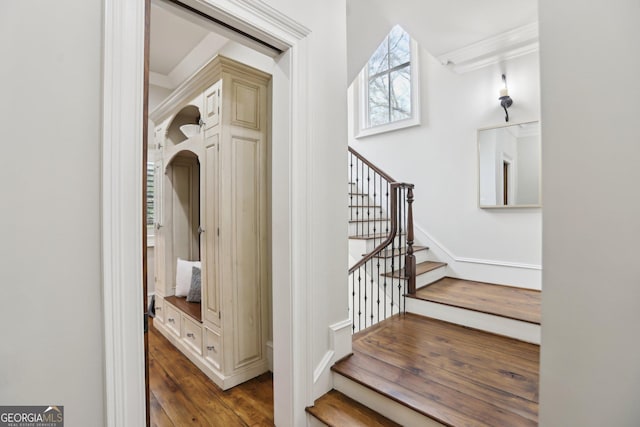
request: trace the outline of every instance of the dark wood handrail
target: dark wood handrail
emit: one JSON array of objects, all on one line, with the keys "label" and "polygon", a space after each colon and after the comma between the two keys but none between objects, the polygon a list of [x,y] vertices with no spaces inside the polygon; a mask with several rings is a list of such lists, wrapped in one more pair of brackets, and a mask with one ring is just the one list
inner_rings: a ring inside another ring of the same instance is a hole
[{"label": "dark wood handrail", "polygon": [[355,155],[358,159],[381,176],[391,184],[392,183],[396,183],[396,180],[389,176],[389,175],[373,164],[365,158],[359,153],[351,147],[349,146],[348,148],[349,152],[350,152]]},{"label": "dark wood handrail", "polygon": [[[350,203],[351,221],[356,223],[354,238],[373,238],[374,249],[365,254],[349,269],[350,311],[352,311],[352,328],[354,333],[396,314],[407,310],[404,298],[407,293],[415,293],[416,283],[416,260],[413,247],[414,240],[413,205],[414,197],[413,193],[414,185],[406,182],[399,182],[366,159],[355,150],[349,146],[350,194]],[[382,200],[386,197],[386,218],[383,217],[385,207]],[[383,261],[374,259],[384,252]],[[360,234],[357,226],[359,222],[363,224]],[[375,234],[383,228],[385,234]],[[374,199],[368,198],[371,193]]]},{"label": "dark wood handrail", "polygon": [[[397,234],[398,214],[398,205],[397,194],[399,188],[406,188],[412,191],[414,187],[414,184],[398,182],[389,175],[372,163],[351,147],[347,149],[362,162],[381,176],[388,181],[391,189],[391,204],[390,208],[391,214],[391,231],[384,241],[383,241],[357,262],[349,269],[349,274],[351,274],[375,256],[391,243]],[[409,224],[411,228],[407,230],[410,234],[413,241],[413,221],[411,217]]]},{"label": "dark wood handrail", "polygon": [[[397,206],[397,188],[404,188],[413,189],[415,185],[411,184],[394,182],[390,183],[391,191],[391,232],[388,237],[349,269],[349,274],[351,274],[375,256],[391,243],[397,234],[397,225],[398,221]],[[413,229],[411,228],[411,236],[413,236]],[[411,222],[411,227],[413,226],[412,221]]]}]

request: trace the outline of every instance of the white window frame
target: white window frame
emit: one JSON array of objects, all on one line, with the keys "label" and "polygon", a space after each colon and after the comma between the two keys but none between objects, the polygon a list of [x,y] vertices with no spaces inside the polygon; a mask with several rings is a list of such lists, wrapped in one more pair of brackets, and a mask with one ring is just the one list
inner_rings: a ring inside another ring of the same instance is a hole
[{"label": "white window frame", "polygon": [[411,117],[375,126],[369,126],[368,83],[369,78],[368,71],[369,60],[357,77],[357,83],[354,87],[354,111],[355,137],[360,138],[420,125],[420,84],[418,46],[415,40],[411,38],[410,56],[411,96]]}]

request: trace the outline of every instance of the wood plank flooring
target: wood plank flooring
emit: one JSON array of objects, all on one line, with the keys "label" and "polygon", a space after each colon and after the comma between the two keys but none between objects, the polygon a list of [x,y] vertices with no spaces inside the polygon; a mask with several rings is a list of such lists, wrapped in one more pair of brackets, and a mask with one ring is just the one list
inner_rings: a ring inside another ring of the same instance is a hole
[{"label": "wood plank flooring", "polygon": [[331,390],[320,398],[314,402],[314,406],[305,409],[329,427],[401,427],[400,425],[392,421],[341,393],[335,390]]},{"label": "wood plank flooring", "polygon": [[218,426],[222,427],[273,426],[273,376],[268,373],[226,391],[222,391],[203,373],[165,339],[151,324],[149,331],[149,361],[151,425],[161,427],[204,426],[211,427]]},{"label": "wood plank flooring", "polygon": [[337,363],[332,370],[446,425],[490,427],[503,426],[537,426],[538,416],[539,346],[488,333],[412,314],[406,314],[388,319],[354,336],[353,355]]},{"label": "wood plank flooring", "polygon": [[493,314],[513,319],[539,324],[541,320],[541,293],[538,291],[513,287],[496,285],[447,277],[417,290],[414,297],[425,300],[469,309],[485,313]]}]

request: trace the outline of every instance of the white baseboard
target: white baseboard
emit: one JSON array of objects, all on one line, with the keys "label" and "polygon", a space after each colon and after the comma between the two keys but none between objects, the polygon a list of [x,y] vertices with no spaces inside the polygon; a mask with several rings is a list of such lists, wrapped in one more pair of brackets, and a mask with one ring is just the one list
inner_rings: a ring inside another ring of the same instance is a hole
[{"label": "white baseboard", "polygon": [[268,363],[269,371],[273,372],[273,342],[274,341],[270,340],[266,342],[266,355]]}]

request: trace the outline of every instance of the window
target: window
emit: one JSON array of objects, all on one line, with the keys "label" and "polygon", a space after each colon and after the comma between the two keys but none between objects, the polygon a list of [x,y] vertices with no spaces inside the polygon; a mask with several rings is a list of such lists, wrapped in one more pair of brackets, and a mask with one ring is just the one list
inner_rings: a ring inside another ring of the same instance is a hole
[{"label": "window", "polygon": [[419,124],[418,89],[417,47],[410,35],[399,26],[395,26],[373,54],[360,74],[358,89],[358,122],[357,136],[363,136],[411,126]]},{"label": "window", "polygon": [[147,162],[146,173],[147,171],[146,182],[147,186],[146,197],[146,217],[147,233],[149,237],[154,236],[155,214],[155,168],[153,162]]}]

